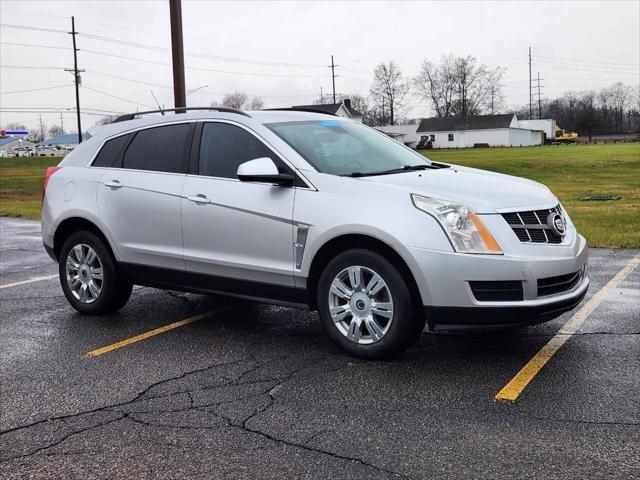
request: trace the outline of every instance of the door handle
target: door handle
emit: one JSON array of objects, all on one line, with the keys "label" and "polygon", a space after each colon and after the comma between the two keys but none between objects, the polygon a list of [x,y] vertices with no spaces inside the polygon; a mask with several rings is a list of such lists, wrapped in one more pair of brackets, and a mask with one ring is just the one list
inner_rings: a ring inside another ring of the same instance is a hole
[{"label": "door handle", "polygon": [[116,189],[119,188],[121,188],[123,185],[117,180],[110,180],[112,181],[105,182],[105,186]]},{"label": "door handle", "polygon": [[188,196],[186,197],[188,200],[198,204],[207,204],[212,203],[211,200],[206,197],[206,195],[202,194],[198,194],[196,195]]}]

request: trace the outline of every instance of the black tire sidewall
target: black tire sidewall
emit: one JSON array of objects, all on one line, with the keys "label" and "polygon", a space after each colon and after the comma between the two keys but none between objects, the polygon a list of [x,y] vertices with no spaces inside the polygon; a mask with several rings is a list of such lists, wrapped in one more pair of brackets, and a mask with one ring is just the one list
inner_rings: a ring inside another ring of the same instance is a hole
[{"label": "black tire sidewall", "polygon": [[[121,297],[122,293],[118,287],[118,277],[115,264],[111,255],[101,239],[92,232],[84,231],[73,233],[66,241],[61,250],[59,261],[59,272],[60,282],[65,296],[71,305],[79,312],[89,314],[102,314],[111,312],[123,305],[116,305],[122,302]],[[74,297],[67,283],[66,276],[66,262],[69,251],[78,244],[85,244],[93,248],[99,258],[101,264],[103,269],[103,281],[101,293],[97,300],[88,304],[84,304]]]},{"label": "black tire sidewall", "polygon": [[[351,249],[340,254],[328,262],[319,278],[316,296],[316,303],[321,320],[330,338],[346,351],[355,356],[370,359],[380,359],[392,356],[404,348],[419,335],[421,329],[420,325],[424,326],[424,320],[420,321],[410,290],[401,273],[384,257],[374,252],[363,249]],[[344,269],[356,265],[364,266],[370,268],[382,277],[389,289],[394,304],[394,315],[391,327],[383,339],[375,343],[367,345],[356,344],[345,337],[336,327],[329,312],[328,296],[331,283],[337,274]]]}]

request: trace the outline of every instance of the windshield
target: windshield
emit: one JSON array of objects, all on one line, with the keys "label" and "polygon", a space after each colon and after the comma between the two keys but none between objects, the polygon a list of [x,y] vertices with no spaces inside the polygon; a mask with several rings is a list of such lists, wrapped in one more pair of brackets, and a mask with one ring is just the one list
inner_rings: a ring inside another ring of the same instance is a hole
[{"label": "windshield", "polygon": [[320,172],[336,175],[359,175],[376,174],[389,171],[403,171],[408,167],[422,166],[426,167],[428,163],[424,157],[377,131],[363,125],[349,121],[327,121],[323,120],[274,123],[265,125],[293,148]]}]

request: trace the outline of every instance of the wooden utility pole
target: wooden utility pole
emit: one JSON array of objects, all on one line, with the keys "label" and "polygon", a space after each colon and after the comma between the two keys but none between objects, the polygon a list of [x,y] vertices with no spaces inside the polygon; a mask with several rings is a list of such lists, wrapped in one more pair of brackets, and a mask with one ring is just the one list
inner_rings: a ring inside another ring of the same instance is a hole
[{"label": "wooden utility pole", "polygon": [[73,45],[74,61],[74,66],[73,70],[65,69],[67,71],[72,71],[74,75],[75,84],[76,106],[77,121],[78,137],[78,143],[82,142],[81,112],[80,107],[79,90],[79,86],[81,82],[80,72],[85,70],[79,70],[78,67],[77,57],[76,34],[78,33],[75,29],[75,20],[73,15],[71,18],[72,26],[72,30],[70,33],[72,36]]},{"label": "wooden utility pole", "polygon": [[[172,49],[173,78],[174,98],[174,108],[186,107],[186,96],[185,83],[184,60],[183,33],[182,25],[181,0],[169,0],[170,6],[171,39]],[[178,111],[175,113],[181,113],[184,111]]]},{"label": "wooden utility pole", "polygon": [[532,69],[531,56],[531,47],[529,47],[529,95],[530,99],[529,103],[530,111],[530,119],[533,119],[532,100],[532,78],[531,73]]}]

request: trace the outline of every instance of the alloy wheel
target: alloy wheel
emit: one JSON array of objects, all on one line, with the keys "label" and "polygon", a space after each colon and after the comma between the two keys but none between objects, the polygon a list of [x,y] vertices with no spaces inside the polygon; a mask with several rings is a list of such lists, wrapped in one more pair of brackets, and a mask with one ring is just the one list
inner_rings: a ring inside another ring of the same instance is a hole
[{"label": "alloy wheel", "polygon": [[95,250],[91,246],[84,244],[79,244],[72,247],[67,256],[65,269],[67,285],[73,296],[82,303],[88,304],[92,303],[98,299],[101,293],[103,285],[103,269],[101,261]]},{"label": "alloy wheel", "polygon": [[389,288],[383,278],[370,268],[362,266],[351,266],[342,270],[336,275],[331,283],[328,298],[330,315],[337,329],[349,340],[359,344],[371,344],[380,341],[388,332],[393,320],[393,302]]}]

